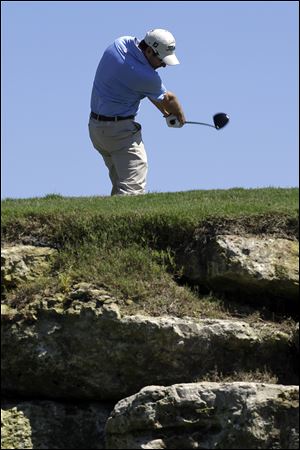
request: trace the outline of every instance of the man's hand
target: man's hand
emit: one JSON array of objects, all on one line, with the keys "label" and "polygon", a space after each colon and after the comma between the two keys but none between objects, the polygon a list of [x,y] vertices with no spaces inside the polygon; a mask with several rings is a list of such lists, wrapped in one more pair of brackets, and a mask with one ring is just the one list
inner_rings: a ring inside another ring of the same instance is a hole
[{"label": "man's hand", "polygon": [[183,124],[179,122],[179,121],[175,115],[171,114],[166,117],[166,120],[168,127],[180,128],[184,125]]},{"label": "man's hand", "polygon": [[175,94],[171,93],[172,92],[167,92],[164,97],[162,104],[165,110],[170,114],[174,114],[182,126],[184,124],[186,120],[181,106]]}]

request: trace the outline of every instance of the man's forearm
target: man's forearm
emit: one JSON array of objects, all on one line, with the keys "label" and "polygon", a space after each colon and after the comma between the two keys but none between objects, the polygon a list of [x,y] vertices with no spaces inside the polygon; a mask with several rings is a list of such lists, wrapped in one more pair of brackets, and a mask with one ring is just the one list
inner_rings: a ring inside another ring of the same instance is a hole
[{"label": "man's forearm", "polygon": [[161,111],[164,116],[166,116],[170,114],[170,113],[171,112],[167,111],[162,102],[155,101],[151,99],[148,97],[151,102]]},{"label": "man's forearm", "polygon": [[164,96],[164,98],[161,102],[157,102],[150,99],[153,104],[166,116],[172,114],[174,114],[182,124],[185,122],[185,117],[181,106],[177,98],[174,94],[170,92],[166,92]]}]

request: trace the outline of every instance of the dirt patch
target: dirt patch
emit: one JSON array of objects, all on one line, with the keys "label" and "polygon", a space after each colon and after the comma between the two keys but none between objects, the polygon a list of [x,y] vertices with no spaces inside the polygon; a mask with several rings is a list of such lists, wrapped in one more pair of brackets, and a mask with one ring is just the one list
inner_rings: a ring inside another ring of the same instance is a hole
[{"label": "dirt patch", "polygon": [[266,214],[258,216],[240,217],[232,219],[233,218],[212,218],[211,220],[207,220],[199,227],[195,228],[195,239],[198,240],[207,239],[221,234],[250,235],[270,236],[278,238],[282,238],[295,240],[299,240],[299,222],[298,218],[292,218],[287,215],[272,214],[264,215]]}]

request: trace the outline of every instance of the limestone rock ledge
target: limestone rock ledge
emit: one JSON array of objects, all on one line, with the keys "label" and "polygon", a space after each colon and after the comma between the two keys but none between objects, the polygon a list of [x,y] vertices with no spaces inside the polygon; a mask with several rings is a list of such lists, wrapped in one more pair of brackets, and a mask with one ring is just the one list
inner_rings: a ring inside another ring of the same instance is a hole
[{"label": "limestone rock ledge", "polygon": [[204,285],[213,290],[229,294],[239,295],[241,299],[255,296],[263,303],[264,298],[280,299],[285,302],[289,301],[294,308],[298,303],[299,289],[299,241],[270,237],[227,235],[218,235],[204,243],[196,240],[185,251],[181,256],[179,262],[183,265],[185,277],[192,282]]},{"label": "limestone rock ledge", "polygon": [[298,406],[299,392],[298,386],[286,386],[278,385],[240,382],[232,383],[216,383],[207,382],[190,384],[176,384],[168,387],[158,386],[149,386],[144,388],[136,394],[118,402],[107,422],[105,430],[107,449],[182,449],[201,448],[210,449],[221,448],[234,449],[280,448],[293,449],[298,448],[299,428]]},{"label": "limestone rock ledge", "polygon": [[[297,384],[296,356],[299,351],[299,328],[285,333],[270,323],[248,323],[237,320],[198,320],[189,318],[133,316],[121,316],[116,300],[104,289],[80,282],[64,295],[38,296],[21,311],[4,302],[1,306],[2,320],[2,393],[18,400],[4,400],[2,415],[2,448],[100,448],[208,448],[298,448],[298,389],[294,386],[253,383],[214,383],[198,382],[216,370],[226,376],[240,370],[247,372],[266,369],[278,377],[280,384]],[[296,305],[299,287],[299,242],[278,239],[222,235],[214,238],[201,247],[194,243],[185,253],[185,275],[192,281],[223,292],[248,294],[262,299],[266,296]],[[1,250],[3,287],[10,290],[41,275],[50,267],[49,262],[55,254],[54,249],[26,246],[9,246]],[[114,402],[118,402],[111,416]]]},{"label": "limestone rock ledge", "polygon": [[[266,369],[277,376],[279,382],[285,384],[297,384],[297,376],[295,369],[295,338],[292,329],[290,333],[279,330],[275,326],[262,323],[251,324],[235,320],[220,320],[167,317],[150,317],[139,315],[122,317],[115,303],[104,303],[101,295],[84,300],[77,298],[75,292],[63,302],[55,299],[43,300],[32,309],[28,318],[19,316],[9,309],[5,311],[1,328],[2,370],[2,388],[5,394],[53,399],[59,398],[85,400],[118,400],[136,392],[144,386],[156,384],[169,385],[174,383],[199,381],[216,369],[225,376],[239,370],[250,371]],[[109,301],[104,294],[104,302]]]},{"label": "limestone rock ledge", "polygon": [[294,449],[298,448],[299,432],[298,407],[299,387],[246,382],[224,383],[201,382],[197,383],[177,384],[169,386],[148,386],[131,396],[120,400],[115,406],[111,403],[50,401],[46,400],[11,400],[2,402],[1,421],[1,449],[37,449],[41,448],[80,449],[138,449],[227,448],[254,449],[261,448]]},{"label": "limestone rock ledge", "polygon": [[41,275],[49,266],[49,262],[51,258],[57,251],[48,247],[38,247],[27,245],[12,245],[1,248],[1,268],[2,288],[8,289],[17,287],[21,283],[31,281],[36,277]]}]

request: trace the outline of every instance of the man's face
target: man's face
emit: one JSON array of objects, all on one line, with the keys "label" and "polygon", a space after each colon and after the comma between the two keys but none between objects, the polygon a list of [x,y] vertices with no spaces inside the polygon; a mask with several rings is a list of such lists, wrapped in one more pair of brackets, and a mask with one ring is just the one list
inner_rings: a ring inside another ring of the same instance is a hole
[{"label": "man's face", "polygon": [[148,60],[150,64],[155,70],[161,67],[166,67],[166,64],[159,58],[158,54],[155,53],[153,49],[149,48],[146,51],[146,55]]}]

